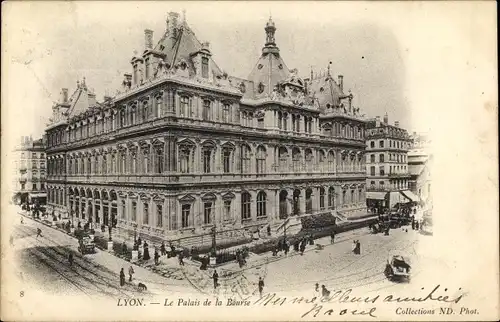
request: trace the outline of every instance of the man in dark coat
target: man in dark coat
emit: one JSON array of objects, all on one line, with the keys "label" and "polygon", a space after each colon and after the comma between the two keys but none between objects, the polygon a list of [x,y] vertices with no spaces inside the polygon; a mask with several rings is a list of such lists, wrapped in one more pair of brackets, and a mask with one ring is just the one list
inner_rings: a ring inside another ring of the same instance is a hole
[{"label": "man in dark coat", "polygon": [[163,241],[160,248],[161,255],[164,256],[166,253],[166,249],[165,244]]},{"label": "man in dark coat", "polygon": [[155,248],[154,256],[155,264],[155,265],[159,265],[159,258],[160,256],[156,247]]},{"label": "man in dark coat", "polygon": [[145,261],[150,259],[149,250],[148,245],[146,241],[144,241],[143,248],[143,260],[145,260]]},{"label": "man in dark coat", "polygon": [[120,275],[120,286],[124,286],[125,282],[125,275],[124,270],[125,269],[121,268]]},{"label": "man in dark coat", "polygon": [[214,285],[214,289],[216,289],[218,285],[218,278],[219,278],[218,274],[216,270],[214,270],[214,272],[212,276]]},{"label": "man in dark coat", "polygon": [[258,287],[260,296],[262,297],[262,294],[264,286],[264,282],[262,278],[263,277],[259,277]]}]

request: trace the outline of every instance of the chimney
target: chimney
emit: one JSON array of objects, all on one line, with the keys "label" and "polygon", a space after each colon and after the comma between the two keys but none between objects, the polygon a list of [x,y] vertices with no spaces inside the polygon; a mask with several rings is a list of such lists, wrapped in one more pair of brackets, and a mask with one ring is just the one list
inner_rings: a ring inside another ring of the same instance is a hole
[{"label": "chimney", "polygon": [[389,114],[385,113],[384,118],[384,124],[388,124],[388,115]]},{"label": "chimney", "polygon": [[394,125],[396,126],[394,127],[399,127],[399,121],[395,121]]},{"label": "chimney", "polygon": [[343,75],[338,75],[338,83],[340,84],[338,84],[341,90],[343,91]]},{"label": "chimney", "polygon": [[61,103],[66,104],[68,101],[68,89],[66,88],[62,88],[61,97]]},{"label": "chimney", "polygon": [[149,29],[145,29],[144,31],[145,39],[145,50],[151,50],[153,47],[153,31]]},{"label": "chimney", "polygon": [[175,12],[169,12],[168,15],[167,26],[167,30],[171,38],[176,38],[176,30],[178,26],[178,22],[179,14]]}]

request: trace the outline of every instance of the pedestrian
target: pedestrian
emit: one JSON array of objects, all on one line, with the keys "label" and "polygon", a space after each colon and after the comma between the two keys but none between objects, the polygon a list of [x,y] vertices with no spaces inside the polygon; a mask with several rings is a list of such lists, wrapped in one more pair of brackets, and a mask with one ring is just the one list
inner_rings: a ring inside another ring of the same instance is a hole
[{"label": "pedestrian", "polygon": [[302,256],[304,252],[306,247],[306,242],[308,242],[304,239],[303,239],[300,245],[300,253]]},{"label": "pedestrian", "polygon": [[40,237],[38,236],[43,237],[42,234],[41,236],[42,230],[39,228],[37,228],[37,233],[36,237]]},{"label": "pedestrian", "polygon": [[144,241],[143,248],[143,260],[146,261],[150,259],[149,250],[148,245],[146,241]]},{"label": "pedestrian", "polygon": [[125,242],[125,240],[122,244],[122,255],[125,256],[126,256],[127,252],[128,251],[127,246]]},{"label": "pedestrian", "polygon": [[214,289],[216,289],[218,285],[218,278],[219,278],[218,274],[216,270],[214,270],[214,272],[212,276],[214,285]]},{"label": "pedestrian", "polygon": [[125,282],[125,275],[124,270],[125,269],[121,268],[120,275],[120,286],[124,286]]},{"label": "pedestrian", "polygon": [[133,275],[135,272],[132,266],[130,266],[128,271],[129,275],[129,282],[132,282],[133,276]]},{"label": "pedestrian", "polygon": [[334,244],[335,237],[335,233],[333,230],[330,237],[331,237],[331,244]]},{"label": "pedestrian", "polygon": [[356,251],[356,247],[357,245],[356,240],[353,240],[352,249],[352,251],[355,255]]},{"label": "pedestrian", "polygon": [[23,217],[21,215],[21,224],[24,224]]},{"label": "pedestrian", "polygon": [[142,243],[142,241],[140,237],[137,239],[137,243],[139,247]]},{"label": "pedestrian", "polygon": [[320,290],[319,283],[315,283],[314,296],[314,297],[318,298],[322,297],[321,296]]},{"label": "pedestrian", "polygon": [[357,240],[356,244],[356,248],[357,250],[356,252],[359,256],[361,253],[361,245],[359,241],[360,240]]},{"label": "pedestrian", "polygon": [[258,287],[259,291],[260,297],[262,297],[262,294],[264,286],[264,282],[262,278],[263,277],[259,277]]},{"label": "pedestrian", "polygon": [[271,236],[271,228],[269,224],[267,227],[267,235],[270,236]]},{"label": "pedestrian", "polygon": [[166,249],[164,241],[163,240],[160,248],[161,255],[164,256],[166,253]]},{"label": "pedestrian", "polygon": [[416,222],[415,229],[418,230],[419,230],[419,221],[417,220]]},{"label": "pedestrian", "polygon": [[69,265],[72,266],[73,262],[73,253],[70,252],[68,257]]},{"label": "pedestrian", "polygon": [[184,266],[183,258],[183,254],[181,251],[178,256],[180,266]]},{"label": "pedestrian", "polygon": [[159,258],[160,256],[156,247],[155,248],[154,256],[155,264],[155,265],[159,265]]}]

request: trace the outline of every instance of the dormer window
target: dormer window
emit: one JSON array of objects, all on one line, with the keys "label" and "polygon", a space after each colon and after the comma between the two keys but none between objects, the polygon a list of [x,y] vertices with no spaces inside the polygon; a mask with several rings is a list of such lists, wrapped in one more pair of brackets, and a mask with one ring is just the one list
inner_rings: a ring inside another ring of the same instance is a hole
[{"label": "dormer window", "polygon": [[202,57],[202,77],[204,78],[208,78],[209,70],[208,66],[209,62],[209,59],[206,57]]},{"label": "dormer window", "polygon": [[258,87],[258,91],[259,93],[263,93],[264,92],[264,88],[265,88],[263,83],[261,83],[263,82],[259,83]]}]

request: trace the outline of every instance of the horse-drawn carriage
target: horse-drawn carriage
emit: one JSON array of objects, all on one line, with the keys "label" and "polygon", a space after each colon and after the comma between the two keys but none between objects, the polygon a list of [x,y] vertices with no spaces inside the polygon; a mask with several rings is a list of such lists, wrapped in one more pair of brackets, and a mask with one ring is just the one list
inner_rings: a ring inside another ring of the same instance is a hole
[{"label": "horse-drawn carriage", "polygon": [[84,234],[80,236],[79,241],[78,251],[79,251],[83,254],[95,253],[95,244],[93,238],[91,238],[88,234]]}]

